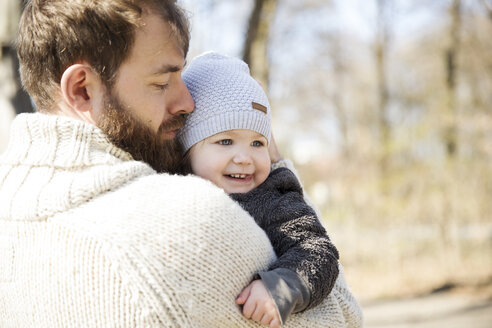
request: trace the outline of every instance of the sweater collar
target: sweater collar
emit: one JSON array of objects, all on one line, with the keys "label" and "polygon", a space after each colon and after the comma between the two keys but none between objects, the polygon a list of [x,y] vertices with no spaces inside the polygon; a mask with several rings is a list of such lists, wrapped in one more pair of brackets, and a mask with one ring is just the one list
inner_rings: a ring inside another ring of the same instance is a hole
[{"label": "sweater collar", "polygon": [[0,164],[17,164],[21,162],[28,165],[45,166],[52,166],[62,168],[68,168],[98,165],[132,160],[133,156],[112,144],[101,130],[93,125],[76,119],[55,115],[36,113],[18,115],[12,123],[10,141],[5,153],[0,158]]},{"label": "sweater collar", "polygon": [[132,160],[131,155],[110,143],[102,131],[93,125],[74,119],[53,115],[36,113],[18,115],[12,123],[9,144],[5,153],[0,156],[0,220],[31,221],[41,221],[53,216],[76,208],[104,194],[115,190],[140,177],[155,174],[154,170],[145,163]]}]

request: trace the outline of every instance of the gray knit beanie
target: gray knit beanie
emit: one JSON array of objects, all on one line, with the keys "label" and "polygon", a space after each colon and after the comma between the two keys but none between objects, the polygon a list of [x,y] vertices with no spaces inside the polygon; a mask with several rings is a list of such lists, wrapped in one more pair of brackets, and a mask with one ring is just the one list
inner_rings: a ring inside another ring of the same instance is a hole
[{"label": "gray knit beanie", "polygon": [[248,65],[244,62],[236,58],[224,56],[213,52],[208,52],[193,59],[188,67],[183,73],[183,79],[190,92],[195,103],[195,109],[187,119],[184,127],[180,130],[178,137],[184,148],[185,153],[195,144],[215,134],[234,129],[246,129],[255,131],[264,136],[269,143],[271,131],[271,111],[267,96],[257,81],[250,76]]}]

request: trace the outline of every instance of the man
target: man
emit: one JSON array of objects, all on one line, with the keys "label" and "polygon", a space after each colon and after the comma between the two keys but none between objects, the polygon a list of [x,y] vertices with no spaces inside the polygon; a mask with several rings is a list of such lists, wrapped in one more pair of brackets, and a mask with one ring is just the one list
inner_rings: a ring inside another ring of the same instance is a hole
[{"label": "man", "polygon": [[[275,256],[267,238],[251,217],[219,189],[199,178],[172,175],[178,165],[180,150],[174,138],[185,117],[195,106],[181,78],[189,41],[188,26],[184,15],[174,1],[152,0],[31,0],[21,18],[18,47],[23,84],[35,101],[39,113],[19,115],[14,121],[10,143],[5,153],[0,156],[0,327],[254,327],[253,323],[243,318],[234,303],[235,298],[256,272],[266,267]],[[293,316],[287,327],[341,327],[362,325],[360,309],[347,288],[342,271],[333,292],[319,308]]]}]

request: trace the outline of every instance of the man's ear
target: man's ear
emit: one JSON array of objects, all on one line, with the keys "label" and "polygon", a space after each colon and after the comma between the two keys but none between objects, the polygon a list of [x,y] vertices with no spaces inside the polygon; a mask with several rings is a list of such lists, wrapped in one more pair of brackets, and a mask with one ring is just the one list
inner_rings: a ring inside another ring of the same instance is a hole
[{"label": "man's ear", "polygon": [[94,106],[94,102],[98,97],[92,93],[96,90],[100,89],[101,83],[99,76],[93,71],[90,65],[78,63],[70,66],[66,69],[62,75],[60,83],[61,94],[63,102],[73,111],[79,114],[82,112],[91,112]]}]

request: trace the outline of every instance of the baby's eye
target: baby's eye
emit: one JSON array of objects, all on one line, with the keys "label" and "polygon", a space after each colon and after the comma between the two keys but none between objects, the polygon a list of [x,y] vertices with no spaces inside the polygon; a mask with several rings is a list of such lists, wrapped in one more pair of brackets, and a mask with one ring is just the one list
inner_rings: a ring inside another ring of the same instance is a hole
[{"label": "baby's eye", "polygon": [[223,145],[230,145],[232,144],[232,140],[230,139],[221,139],[223,140],[219,140],[218,143],[218,144]]},{"label": "baby's eye", "polygon": [[264,146],[264,143],[262,141],[256,140],[252,142],[251,145],[251,146],[256,147],[260,147]]}]

